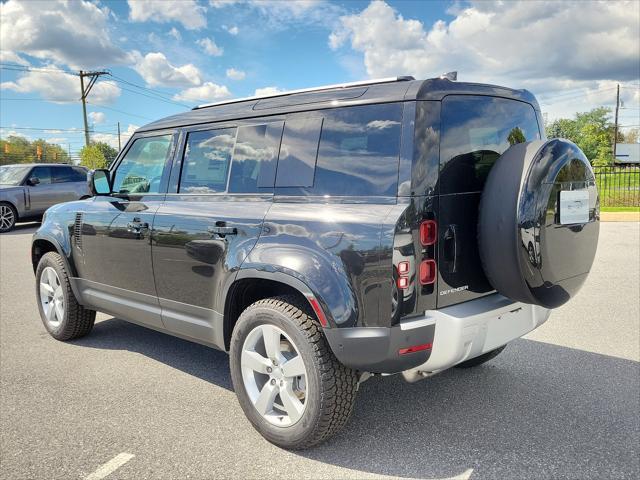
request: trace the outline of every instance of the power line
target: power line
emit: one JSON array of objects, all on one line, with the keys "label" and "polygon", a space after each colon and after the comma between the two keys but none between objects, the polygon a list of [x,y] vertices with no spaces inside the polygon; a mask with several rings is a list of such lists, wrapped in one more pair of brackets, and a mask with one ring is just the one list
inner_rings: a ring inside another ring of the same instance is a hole
[{"label": "power line", "polygon": [[148,121],[152,121],[155,119],[153,119],[139,115],[109,107],[97,105],[90,102],[86,102],[89,104],[99,106],[97,107],[102,108],[120,113],[131,116],[140,118]]}]

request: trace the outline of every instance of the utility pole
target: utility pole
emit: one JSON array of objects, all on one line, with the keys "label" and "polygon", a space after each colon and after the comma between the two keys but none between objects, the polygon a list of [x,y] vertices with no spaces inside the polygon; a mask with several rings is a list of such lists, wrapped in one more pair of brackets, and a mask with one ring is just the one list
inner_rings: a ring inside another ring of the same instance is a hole
[{"label": "utility pole", "polygon": [[118,149],[120,152],[121,148],[121,136],[120,127],[120,123],[118,120],[117,124],[118,136],[118,143],[119,147]]},{"label": "utility pole", "polygon": [[618,83],[617,88],[616,102],[615,117],[614,140],[613,145],[613,160],[615,164],[616,158],[617,139],[618,133],[618,118],[620,98],[620,86]]},{"label": "utility pole", "polygon": [[[87,118],[86,105],[86,99],[92,88],[96,82],[98,78],[102,75],[107,75],[111,73],[107,71],[95,71],[87,72],[80,70],[79,73],[81,88],[81,96],[83,111],[84,128],[85,138],[85,146],[88,146],[90,142]],[[85,89],[84,80],[85,76],[89,78],[89,81]]]}]

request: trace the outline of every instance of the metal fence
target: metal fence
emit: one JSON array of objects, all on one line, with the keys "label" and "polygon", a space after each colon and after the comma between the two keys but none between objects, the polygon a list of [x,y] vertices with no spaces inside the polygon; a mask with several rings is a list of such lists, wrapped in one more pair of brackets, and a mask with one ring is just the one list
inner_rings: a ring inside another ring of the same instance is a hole
[{"label": "metal fence", "polygon": [[612,166],[602,166],[593,168],[600,197],[600,205],[603,207],[621,207],[640,206],[640,165],[614,165]]}]

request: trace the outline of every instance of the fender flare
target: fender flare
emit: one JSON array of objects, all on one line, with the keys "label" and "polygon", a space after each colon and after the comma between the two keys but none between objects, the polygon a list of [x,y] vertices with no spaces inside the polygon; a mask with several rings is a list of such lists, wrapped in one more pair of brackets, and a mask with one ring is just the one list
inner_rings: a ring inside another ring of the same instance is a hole
[{"label": "fender flare", "polygon": [[[327,323],[324,327],[336,326],[330,311],[323,298],[315,292],[302,280],[297,277],[293,272],[289,273],[286,269],[282,269],[274,270],[272,266],[271,271],[267,270],[254,268],[243,268],[238,271],[233,281],[226,290],[225,295],[226,299],[234,284],[240,280],[253,278],[258,279],[272,280],[289,286],[301,293],[307,299],[317,315],[321,315],[325,317]],[[317,304],[314,306],[313,299],[317,300]],[[322,313],[317,312],[318,307]]]},{"label": "fender flare", "polygon": [[36,232],[32,238],[31,249],[31,255],[34,275],[37,269],[37,264],[34,260],[35,258],[35,254],[34,250],[36,241],[44,241],[49,243],[53,246],[55,250],[60,256],[69,275],[70,284],[75,297],[78,301],[82,303],[82,297],[79,293],[74,279],[77,275],[77,272],[73,263],[70,258],[71,254],[70,247],[68,252],[64,249],[58,239],[52,236]]}]

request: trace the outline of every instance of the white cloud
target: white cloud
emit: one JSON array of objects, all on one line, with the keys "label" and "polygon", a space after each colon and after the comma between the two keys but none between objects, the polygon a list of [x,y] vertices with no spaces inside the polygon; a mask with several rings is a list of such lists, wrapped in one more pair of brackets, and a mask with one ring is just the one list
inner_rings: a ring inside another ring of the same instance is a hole
[{"label": "white cloud", "polygon": [[274,86],[266,86],[268,87],[259,88],[255,90],[254,95],[257,96],[265,96],[274,95],[278,93],[284,92],[284,90]]},{"label": "white cloud", "polygon": [[211,82],[206,82],[199,86],[189,88],[175,95],[173,99],[177,101],[190,102],[207,102],[224,98],[229,97],[231,94],[226,86],[218,85]]},{"label": "white cloud", "polygon": [[198,85],[202,82],[200,70],[192,64],[187,64],[177,67],[171,64],[163,53],[157,52],[149,53],[143,57],[136,51],[135,56],[137,60],[134,68],[150,86],[158,86],[181,87],[192,85]]},{"label": "white cloud", "polygon": [[[15,91],[19,93],[36,93],[46,100],[60,103],[79,102],[81,94],[79,78],[53,66],[47,66],[47,72],[36,71],[28,72],[14,81],[1,82],[0,88]],[[93,104],[108,104],[113,102],[121,95],[121,90],[114,82],[101,80],[93,86],[88,98]]]},{"label": "white cloud", "polygon": [[[118,149],[118,134],[92,133],[91,136],[91,140],[94,142],[103,142],[109,144],[112,148]],[[139,127],[139,125],[129,124],[126,130],[121,132],[121,144],[123,148],[125,144],[129,139],[135,132]]]},{"label": "white cloud", "polygon": [[383,1],[373,1],[359,13],[340,17],[339,25],[329,35],[329,46],[334,50],[346,45],[362,55],[367,73],[371,78],[409,74],[421,78],[430,78],[447,71],[459,70],[459,80],[496,83],[518,88],[530,88],[534,93],[575,88],[598,88],[597,82],[610,79],[629,80],[639,78],[638,53],[640,4],[636,2],[471,2],[468,7],[449,11],[455,18],[449,22],[438,20],[429,29],[420,21],[405,18]]},{"label": "white cloud", "polygon": [[195,42],[202,47],[205,52],[210,55],[215,56],[219,56],[223,55],[224,49],[218,46],[212,38],[203,38]]},{"label": "white cloud", "polygon": [[46,142],[50,144],[63,144],[68,142],[68,139],[64,137],[52,137],[46,139]]},{"label": "white cloud", "polygon": [[182,36],[179,30],[178,30],[174,27],[172,27],[170,31],[167,34],[172,37],[177,41],[181,41],[182,37]]},{"label": "white cloud", "polygon": [[243,0],[209,0],[209,4],[214,8],[218,9],[233,5],[239,3]]},{"label": "white cloud", "polygon": [[206,9],[194,0],[128,0],[128,4],[130,9],[129,19],[135,22],[144,22],[149,20],[160,23],[175,22],[181,23],[186,29],[193,30],[200,29],[207,26]]},{"label": "white cloud", "polygon": [[231,35],[235,36],[238,35],[239,31],[239,28],[236,26],[232,26],[230,27],[226,25],[224,25],[221,27]]},{"label": "white cloud", "polygon": [[226,76],[231,79],[234,80],[242,80],[246,77],[246,73],[244,71],[233,69],[235,68],[230,68],[226,70]]},{"label": "white cloud", "polygon": [[92,123],[96,124],[100,124],[105,122],[106,118],[106,116],[103,112],[99,112],[93,111],[88,113],[88,116]]},{"label": "white cloud", "polygon": [[50,60],[68,65],[74,68],[92,68],[109,64],[126,63],[130,61],[128,55],[114,44],[110,37],[108,30],[110,10],[87,1],[36,1],[20,2],[16,0],[9,0],[0,7],[0,43],[3,49],[15,52],[21,52],[42,59]]},{"label": "white cloud", "polygon": [[5,63],[11,63],[25,66],[29,66],[29,62],[18,55],[14,52],[6,50],[0,50],[0,62]]}]

